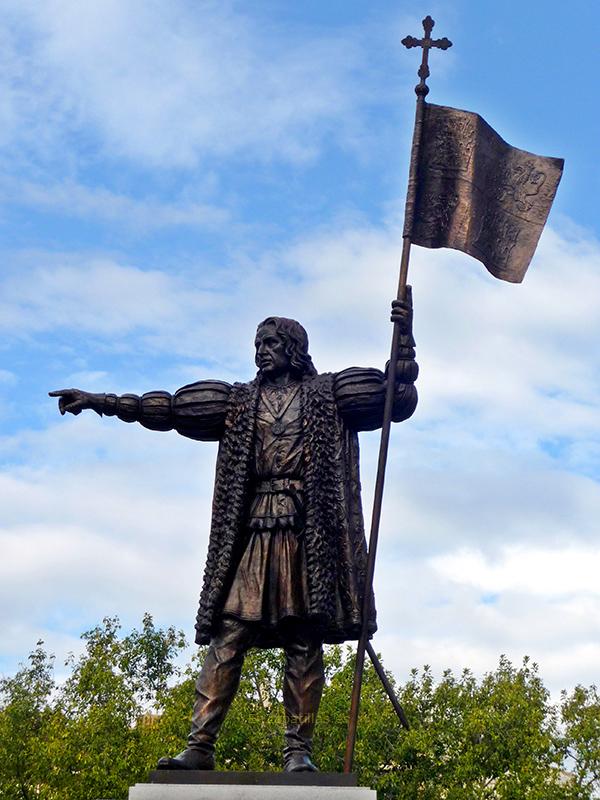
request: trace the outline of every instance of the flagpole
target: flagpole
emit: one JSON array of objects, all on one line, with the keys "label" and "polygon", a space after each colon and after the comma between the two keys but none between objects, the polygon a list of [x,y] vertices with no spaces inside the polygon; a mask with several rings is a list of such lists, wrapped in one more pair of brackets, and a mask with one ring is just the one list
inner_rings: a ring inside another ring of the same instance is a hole
[{"label": "flagpole", "polygon": [[[375,488],[362,607],[362,628],[357,647],[351,703],[344,761],[344,773],[352,772],[365,657],[369,638],[368,623],[371,611],[371,600],[385,477],[395,391],[397,364],[401,333],[399,322],[394,322],[387,381]],[[408,48],[419,46],[423,48],[422,62],[418,71],[420,82],[415,88],[417,97],[406,201],[403,240],[397,296],[398,301],[406,300],[407,283],[418,176],[418,170],[426,96],[429,91],[425,81],[429,75],[428,54],[431,47],[449,48],[451,44],[448,39],[432,40],[430,35],[435,22],[428,16],[423,21],[425,36],[421,41],[409,36],[401,42]]]}]

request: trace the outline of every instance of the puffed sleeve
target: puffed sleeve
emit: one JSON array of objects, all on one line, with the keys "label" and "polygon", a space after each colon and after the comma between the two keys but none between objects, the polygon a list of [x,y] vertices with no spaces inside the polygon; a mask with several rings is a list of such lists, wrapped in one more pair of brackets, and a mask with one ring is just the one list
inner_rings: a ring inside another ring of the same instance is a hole
[{"label": "puffed sleeve", "polygon": [[[386,374],[375,368],[351,367],[336,374],[334,384],[336,400],[340,414],[349,427],[358,431],[374,430],[382,426],[386,386]],[[396,380],[396,387],[392,417],[394,422],[403,421],[411,416],[417,406],[417,392],[413,382],[405,382],[401,372],[400,380]]]},{"label": "puffed sleeve", "polygon": [[173,397],[172,410],[174,421],[174,428],[181,434],[191,438],[206,441],[218,441],[222,436],[228,399],[231,389],[231,385],[222,381],[206,380],[185,386],[178,390]]},{"label": "puffed sleeve", "polygon": [[206,380],[187,385],[176,391],[174,395],[164,391],[152,391],[139,396],[132,394],[118,396],[109,394],[104,396],[101,412],[108,416],[115,416],[126,422],[137,422],[149,429],[162,431],[175,430],[186,437],[206,441],[218,441],[223,433],[227,403],[231,387],[229,383],[213,380]]}]

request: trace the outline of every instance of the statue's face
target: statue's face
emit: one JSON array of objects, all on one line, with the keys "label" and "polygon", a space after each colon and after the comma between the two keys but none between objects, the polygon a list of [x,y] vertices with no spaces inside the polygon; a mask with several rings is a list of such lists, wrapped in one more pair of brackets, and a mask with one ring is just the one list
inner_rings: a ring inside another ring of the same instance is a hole
[{"label": "statue's face", "polygon": [[260,328],[257,333],[255,341],[256,354],[255,359],[256,364],[264,375],[274,377],[288,371],[290,367],[290,358],[286,352],[286,343],[285,338],[278,334],[273,326],[269,325]]}]

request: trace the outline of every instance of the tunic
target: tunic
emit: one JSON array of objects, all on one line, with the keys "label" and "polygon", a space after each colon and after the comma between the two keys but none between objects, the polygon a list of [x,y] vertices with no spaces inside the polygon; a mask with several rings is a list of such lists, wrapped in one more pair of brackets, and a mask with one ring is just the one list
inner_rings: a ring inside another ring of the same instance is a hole
[{"label": "tunic", "polygon": [[246,530],[247,543],[237,568],[222,612],[247,621],[258,622],[267,627],[275,627],[288,618],[304,618],[307,612],[306,560],[302,537],[304,512],[303,501],[303,443],[301,411],[297,381],[283,387],[261,386],[256,416],[252,483],[254,488]]}]

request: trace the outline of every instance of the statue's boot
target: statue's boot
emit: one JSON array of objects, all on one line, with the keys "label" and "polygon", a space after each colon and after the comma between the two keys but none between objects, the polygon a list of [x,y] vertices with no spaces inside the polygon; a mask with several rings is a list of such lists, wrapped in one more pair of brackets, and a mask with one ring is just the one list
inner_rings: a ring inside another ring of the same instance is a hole
[{"label": "statue's boot", "polygon": [[157,765],[157,769],[162,770],[213,770],[215,765],[214,757],[214,753],[210,752],[205,752],[196,749],[188,748],[174,757],[164,757],[160,758]]},{"label": "statue's boot", "polygon": [[222,724],[239,685],[244,656],[254,637],[254,631],[251,626],[233,618],[225,617],[222,622],[218,631],[211,641],[206,658],[195,685],[196,697],[192,717],[192,723],[186,750],[172,758],[161,758],[158,763],[158,769],[214,769],[214,753],[216,740]]},{"label": "statue's boot", "polygon": [[307,631],[302,631],[299,635],[293,637],[285,644],[286,662],[283,685],[283,699],[286,717],[285,745],[284,750],[284,768],[286,772],[309,771],[318,771],[311,759],[313,734],[324,684],[324,670],[321,640]]}]

